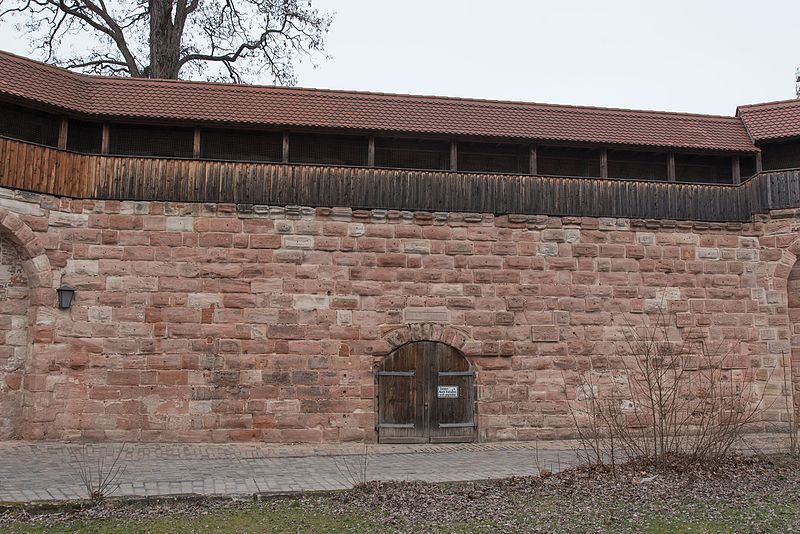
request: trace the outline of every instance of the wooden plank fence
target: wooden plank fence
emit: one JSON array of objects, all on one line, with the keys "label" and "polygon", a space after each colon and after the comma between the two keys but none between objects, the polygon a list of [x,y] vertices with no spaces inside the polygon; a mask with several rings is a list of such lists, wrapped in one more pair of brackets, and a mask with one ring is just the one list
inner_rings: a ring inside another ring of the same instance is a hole
[{"label": "wooden plank fence", "polygon": [[0,186],[76,198],[319,206],[434,211],[529,214],[716,221],[750,221],[753,214],[779,208],[800,207],[800,171],[764,172],[738,186],[585,178],[551,177],[356,167],[345,167],[84,155],[8,139],[0,138]]}]

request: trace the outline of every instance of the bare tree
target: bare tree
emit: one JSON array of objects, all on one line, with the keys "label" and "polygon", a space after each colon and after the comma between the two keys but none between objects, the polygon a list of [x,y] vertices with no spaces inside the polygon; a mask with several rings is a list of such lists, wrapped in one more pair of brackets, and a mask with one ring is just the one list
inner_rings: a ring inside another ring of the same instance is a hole
[{"label": "bare tree", "polygon": [[0,0],[0,22],[13,23],[20,33],[26,33],[33,48],[44,61],[82,72],[168,79],[193,78],[239,82],[270,78],[276,83],[290,85],[296,83],[293,65],[298,56],[310,59],[324,50],[324,41],[333,17],[313,9],[310,0]]}]

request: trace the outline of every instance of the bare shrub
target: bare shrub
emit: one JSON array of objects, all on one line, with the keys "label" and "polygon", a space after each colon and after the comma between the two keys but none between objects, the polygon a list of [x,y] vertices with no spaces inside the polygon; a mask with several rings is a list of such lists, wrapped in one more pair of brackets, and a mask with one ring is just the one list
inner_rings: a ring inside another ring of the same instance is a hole
[{"label": "bare shrub", "polygon": [[[576,388],[576,400],[584,404],[571,408],[570,412],[581,446],[578,451],[578,459],[583,463],[591,465],[602,465],[608,463],[613,467],[617,464],[614,452],[614,434],[609,432],[610,426],[605,417],[611,410],[610,406],[604,407],[600,405],[611,403],[613,399],[604,399],[599,396],[598,374],[591,369],[581,374],[581,379]],[[565,376],[565,394],[569,397],[567,390],[567,381]]]},{"label": "bare shrub", "polygon": [[792,381],[794,377],[794,369],[791,355],[788,356],[784,354],[783,357],[783,384],[785,403],[785,409],[787,421],[789,442],[788,444],[789,454],[793,456],[800,456],[800,430],[797,419],[798,400],[796,391]]},{"label": "bare shrub", "polygon": [[114,447],[85,444],[79,447],[68,447],[69,463],[86,492],[88,499],[94,502],[101,502],[115,492],[119,487],[119,483],[126,469],[119,462],[127,444],[123,443],[115,452]]},{"label": "bare shrub", "polygon": [[760,386],[751,367],[735,365],[732,360],[740,356],[740,340],[723,340],[713,345],[699,332],[687,332],[682,336],[671,327],[669,318],[661,310],[652,323],[636,327],[628,325],[621,348],[613,359],[620,365],[618,369],[595,369],[592,365],[580,375],[575,402],[571,406],[571,414],[588,463],[616,463],[615,453],[630,459],[647,459],[663,466],[671,459],[678,456],[691,461],[716,459],[728,454],[748,428],[754,425],[763,404],[769,375]]},{"label": "bare shrub", "polygon": [[357,489],[365,486],[370,480],[368,476],[368,470],[370,453],[368,444],[364,444],[363,452],[353,455],[333,456],[333,462],[345,485],[347,485]]}]

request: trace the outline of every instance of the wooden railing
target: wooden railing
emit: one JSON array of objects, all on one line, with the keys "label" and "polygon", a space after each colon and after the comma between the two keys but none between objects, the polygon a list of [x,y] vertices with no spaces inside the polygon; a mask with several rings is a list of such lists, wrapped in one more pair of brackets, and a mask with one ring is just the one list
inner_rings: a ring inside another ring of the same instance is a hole
[{"label": "wooden railing", "polygon": [[743,185],[747,191],[746,195],[750,202],[751,213],[763,213],[775,209],[795,208],[800,207],[800,170],[795,169],[761,172]]},{"label": "wooden railing", "polygon": [[4,138],[0,138],[0,186],[78,198],[91,198],[95,192],[95,185],[102,176],[101,172],[102,166],[100,157],[82,155]]},{"label": "wooden railing", "polygon": [[718,221],[749,221],[753,214],[775,209],[800,206],[800,171],[763,173],[738,186],[584,178],[549,177],[287,164],[251,163],[86,155],[0,138],[0,186],[78,198],[290,205],[441,211],[618,217]]}]

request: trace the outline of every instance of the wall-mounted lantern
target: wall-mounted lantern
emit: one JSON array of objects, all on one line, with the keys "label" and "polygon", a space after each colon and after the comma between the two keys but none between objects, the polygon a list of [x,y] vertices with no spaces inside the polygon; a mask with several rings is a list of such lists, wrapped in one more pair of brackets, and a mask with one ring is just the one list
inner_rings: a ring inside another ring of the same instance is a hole
[{"label": "wall-mounted lantern", "polygon": [[58,305],[59,309],[69,309],[71,305],[75,291],[75,289],[67,285],[63,285],[56,290],[58,298]]}]

